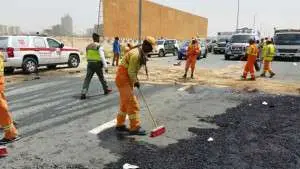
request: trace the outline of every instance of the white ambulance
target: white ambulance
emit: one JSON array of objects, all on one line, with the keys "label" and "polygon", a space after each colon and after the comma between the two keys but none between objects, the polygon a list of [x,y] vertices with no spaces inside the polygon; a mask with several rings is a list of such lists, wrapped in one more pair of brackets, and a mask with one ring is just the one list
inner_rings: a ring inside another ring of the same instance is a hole
[{"label": "white ambulance", "polygon": [[12,73],[15,68],[22,68],[25,73],[32,73],[36,72],[39,66],[46,66],[51,69],[55,68],[57,65],[66,64],[72,68],[78,67],[80,63],[80,53],[78,49],[73,48],[69,47],[65,47],[64,44],[53,38],[45,36],[0,36],[0,51],[2,51],[4,55],[5,67],[5,73]]}]

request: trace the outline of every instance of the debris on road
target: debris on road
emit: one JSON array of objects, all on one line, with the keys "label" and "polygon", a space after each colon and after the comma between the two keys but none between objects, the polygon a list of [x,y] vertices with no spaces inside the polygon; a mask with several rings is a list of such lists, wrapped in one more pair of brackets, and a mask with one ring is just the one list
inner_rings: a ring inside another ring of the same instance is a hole
[{"label": "debris on road", "polygon": [[210,142],[214,141],[215,140],[211,137],[209,137],[207,141]]},{"label": "debris on road", "polygon": [[123,165],[123,169],[139,169],[139,167],[135,165],[132,165],[127,163]]},{"label": "debris on road", "polygon": [[0,159],[2,157],[6,157],[8,155],[7,148],[4,146],[0,146]]},{"label": "debris on road", "polygon": [[174,64],[172,65],[177,66],[181,66],[181,62],[183,61],[180,61]]},{"label": "debris on road", "polygon": [[265,101],[261,103],[264,105],[268,105],[269,104]]},{"label": "debris on road", "polygon": [[[121,157],[119,161],[108,164],[103,168],[117,168],[127,162],[137,162],[135,164],[144,168],[159,169],[184,168],[194,169],[229,168],[259,168],[290,169],[299,168],[300,160],[299,156],[300,136],[299,127],[300,117],[299,115],[300,97],[285,96],[273,97],[268,97],[262,96],[249,101],[245,101],[236,107],[228,109],[225,114],[215,116],[218,129],[189,128],[188,131],[192,132],[195,136],[191,138],[180,140],[176,143],[163,147],[158,147],[151,149],[147,148],[147,145],[141,145],[133,143],[128,143],[130,148],[120,154]],[[276,103],[276,107],[271,111],[261,107],[262,100],[267,100],[271,103]],[[219,139],[212,144],[206,140],[212,136]],[[253,108],[246,107],[249,103],[253,104]],[[148,143],[148,146],[152,145]]]},{"label": "debris on road", "polygon": [[250,93],[255,93],[259,91],[257,88],[253,88],[248,86],[244,88],[243,91]]}]

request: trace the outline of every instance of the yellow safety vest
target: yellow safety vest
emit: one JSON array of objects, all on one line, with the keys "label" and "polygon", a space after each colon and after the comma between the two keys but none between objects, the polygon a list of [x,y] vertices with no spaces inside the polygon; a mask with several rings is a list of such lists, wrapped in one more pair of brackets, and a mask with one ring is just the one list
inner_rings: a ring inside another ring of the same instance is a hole
[{"label": "yellow safety vest", "polygon": [[266,50],[266,54],[264,58],[265,61],[272,61],[274,57],[276,54],[276,49],[274,45],[273,44],[269,44],[268,46],[267,44]]},{"label": "yellow safety vest", "polygon": [[101,58],[99,52],[99,47],[101,46],[97,45],[99,44],[93,43],[89,45],[88,45],[86,49],[87,55],[87,60],[90,61],[101,61]]},{"label": "yellow safety vest", "polygon": [[268,51],[267,46],[266,42],[264,42],[262,52],[262,58],[264,58],[267,54],[267,49]]},{"label": "yellow safety vest", "polygon": [[2,52],[0,52],[0,76],[4,76],[4,56]]},{"label": "yellow safety vest", "polygon": [[256,46],[257,45],[250,45],[247,49],[247,55],[250,56],[257,56],[258,52],[258,50]]}]

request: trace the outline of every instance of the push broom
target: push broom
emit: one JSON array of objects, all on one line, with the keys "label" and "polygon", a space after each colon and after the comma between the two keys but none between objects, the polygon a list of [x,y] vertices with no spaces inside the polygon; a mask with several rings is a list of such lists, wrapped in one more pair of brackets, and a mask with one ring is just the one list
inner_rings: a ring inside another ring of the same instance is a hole
[{"label": "push broom", "polygon": [[151,137],[156,137],[161,135],[165,133],[166,129],[164,126],[158,126],[157,122],[156,122],[150,109],[142,92],[141,89],[138,89],[142,98],[143,101],[146,106],[147,109],[152,121],[155,128],[151,131],[150,136]]}]

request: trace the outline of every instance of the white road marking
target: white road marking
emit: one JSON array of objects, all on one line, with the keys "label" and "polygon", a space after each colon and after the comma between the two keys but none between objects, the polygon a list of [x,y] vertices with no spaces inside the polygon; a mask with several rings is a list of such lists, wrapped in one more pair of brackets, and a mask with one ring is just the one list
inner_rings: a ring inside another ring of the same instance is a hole
[{"label": "white road marking", "polygon": [[[102,132],[107,129],[111,128],[115,126],[117,121],[116,120],[115,118],[114,120],[112,120],[101,125],[89,131],[89,133],[96,135]],[[128,120],[128,117],[126,117],[126,120]]]}]

